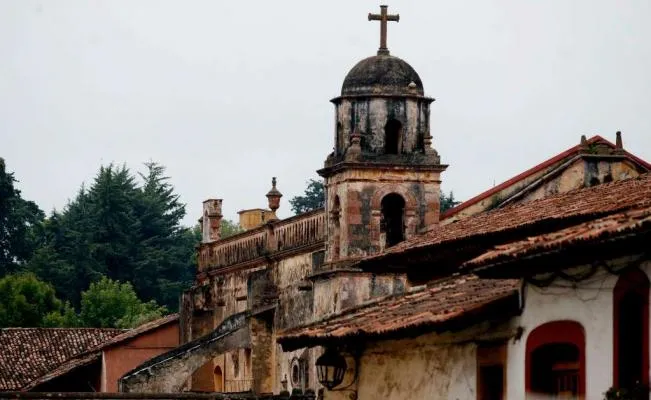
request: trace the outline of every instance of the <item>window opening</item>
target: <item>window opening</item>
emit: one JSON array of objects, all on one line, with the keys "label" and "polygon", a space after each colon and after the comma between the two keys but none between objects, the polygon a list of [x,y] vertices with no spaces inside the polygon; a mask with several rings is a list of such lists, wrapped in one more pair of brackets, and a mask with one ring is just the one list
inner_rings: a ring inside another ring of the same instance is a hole
[{"label": "window opening", "polygon": [[649,297],[649,281],[645,273],[637,269],[633,269],[620,276],[613,293],[614,309],[613,323],[614,335],[614,383],[617,388],[623,388],[632,389],[641,384],[645,385],[649,383],[648,375],[649,367],[648,333],[649,315],[648,303]]},{"label": "window opening", "polygon": [[405,202],[401,195],[391,193],[384,197],[381,202],[382,216],[382,227],[385,233],[386,237],[385,241],[386,247],[390,247],[404,240],[405,239],[404,228],[404,216]]},{"label": "window opening", "polygon": [[582,398],[585,393],[585,336],[583,328],[579,323],[572,321],[555,321],[543,325],[533,330],[527,339],[526,362],[526,387],[528,392],[553,396],[553,398],[572,399]]},{"label": "window opening", "polygon": [[399,154],[399,146],[401,139],[402,124],[398,121],[394,119],[390,119],[385,126],[385,154]]},{"label": "window opening", "polygon": [[478,367],[477,376],[477,400],[502,400],[504,396],[505,379],[506,347],[505,343],[481,343],[477,348],[477,363]]},{"label": "window opening", "polygon": [[214,371],[215,392],[223,392],[223,375],[222,370],[220,366],[215,366]]}]

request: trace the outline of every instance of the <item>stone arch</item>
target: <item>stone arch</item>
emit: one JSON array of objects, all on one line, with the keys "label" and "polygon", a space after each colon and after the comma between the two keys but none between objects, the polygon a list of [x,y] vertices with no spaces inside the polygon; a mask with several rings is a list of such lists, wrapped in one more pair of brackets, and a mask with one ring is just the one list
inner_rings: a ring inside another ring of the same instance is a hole
[{"label": "stone arch", "polygon": [[383,198],[387,195],[391,193],[395,193],[401,195],[405,201],[405,212],[415,212],[418,206],[418,202],[416,198],[412,192],[404,189],[404,187],[400,185],[393,185],[389,184],[382,187],[375,192],[371,200],[371,206],[372,210],[381,211],[381,202]]},{"label": "stone arch", "polygon": [[383,248],[381,237],[382,203],[382,199],[389,194],[394,193],[400,195],[405,201],[404,215],[405,235],[405,239],[408,239],[415,234],[418,223],[417,208],[418,210],[418,202],[413,193],[407,190],[401,185],[388,184],[378,189],[372,196],[370,204],[371,208],[371,223],[370,232],[374,242],[378,248]]}]

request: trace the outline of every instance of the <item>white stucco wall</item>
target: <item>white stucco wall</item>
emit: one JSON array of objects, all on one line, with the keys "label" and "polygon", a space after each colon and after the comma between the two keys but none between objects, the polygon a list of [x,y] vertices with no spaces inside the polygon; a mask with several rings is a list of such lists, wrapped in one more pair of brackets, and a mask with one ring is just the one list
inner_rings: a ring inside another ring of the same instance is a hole
[{"label": "white stucco wall", "polygon": [[[507,350],[507,395],[509,399],[522,399],[525,392],[525,366],[526,344],[528,336],[535,328],[551,321],[568,320],[579,322],[585,330],[586,378],[586,399],[603,399],[603,395],[613,384],[613,289],[617,281],[617,277],[600,268],[594,276],[573,287],[572,283],[565,280],[556,280],[549,287],[541,288],[528,284],[525,288],[525,303],[522,315],[512,321],[514,325],[524,327],[524,333],[521,339],[517,341],[510,340]],[[651,263],[645,263],[641,268],[648,276],[651,269]]]},{"label": "white stucco wall", "polygon": [[[401,400],[424,399],[453,399],[463,400],[476,398],[475,390],[476,384],[476,345],[472,343],[458,344],[446,344],[450,339],[450,335],[440,336],[433,333],[412,339],[382,341],[368,344],[360,360],[358,382],[351,389],[357,388],[358,399],[382,399]],[[350,399],[351,391],[325,391],[325,400],[339,400]]]}]

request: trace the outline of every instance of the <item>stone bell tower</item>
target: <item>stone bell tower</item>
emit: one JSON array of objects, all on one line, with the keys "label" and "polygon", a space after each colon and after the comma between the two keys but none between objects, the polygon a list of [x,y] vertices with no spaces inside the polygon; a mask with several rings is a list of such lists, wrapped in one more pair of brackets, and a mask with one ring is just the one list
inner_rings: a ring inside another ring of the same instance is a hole
[{"label": "stone bell tower", "polygon": [[381,36],[380,47],[376,55],[362,60],[353,67],[344,79],[340,96],[331,100],[335,107],[334,152],[327,157],[324,168],[317,172],[325,178],[326,194],[326,211],[328,220],[326,261],[333,262],[375,254],[416,234],[421,230],[439,222],[440,173],[448,167],[441,164],[439,154],[431,147],[430,124],[430,104],[435,100],[425,96],[422,82],[415,70],[406,62],[390,54],[386,45],[387,21],[399,21],[399,15],[388,15],[386,6],[381,6],[381,14],[369,14],[369,20],[380,20]]}]

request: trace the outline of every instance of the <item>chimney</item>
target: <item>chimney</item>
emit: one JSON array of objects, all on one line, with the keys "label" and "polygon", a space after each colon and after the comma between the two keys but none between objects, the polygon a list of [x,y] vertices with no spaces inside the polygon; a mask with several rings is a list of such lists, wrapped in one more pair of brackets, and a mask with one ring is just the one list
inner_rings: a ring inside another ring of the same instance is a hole
[{"label": "chimney", "polygon": [[620,131],[617,131],[616,134],[616,149],[619,150],[623,150],[623,144],[622,135]]},{"label": "chimney", "polygon": [[223,216],[222,213],[222,199],[208,199],[203,202],[203,216],[199,221],[201,226],[202,236],[202,243],[207,243],[219,240],[221,236],[221,221]]},{"label": "chimney", "polygon": [[268,207],[272,212],[274,217],[277,219],[276,215],[276,211],[279,207],[279,203],[282,196],[282,193],[277,190],[276,185],[276,177],[272,177],[272,187],[270,191],[266,195],[268,202]]}]

